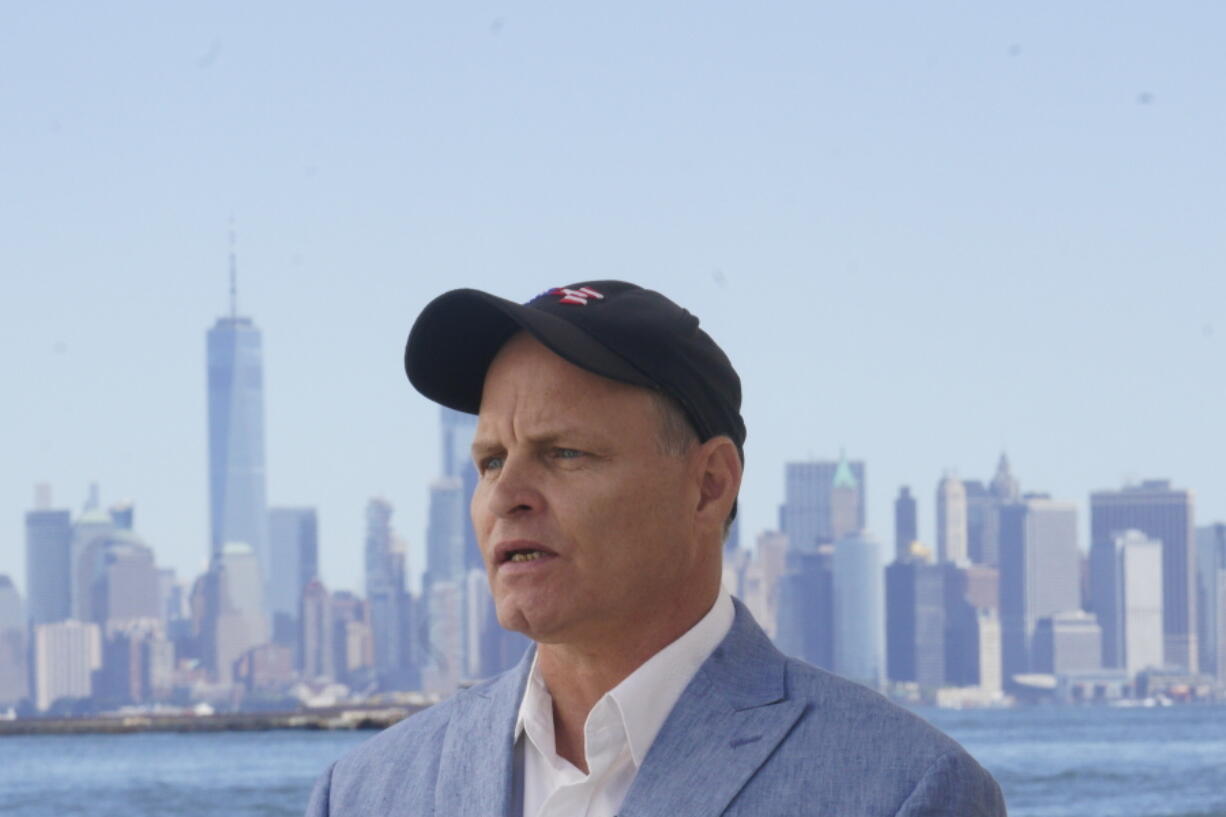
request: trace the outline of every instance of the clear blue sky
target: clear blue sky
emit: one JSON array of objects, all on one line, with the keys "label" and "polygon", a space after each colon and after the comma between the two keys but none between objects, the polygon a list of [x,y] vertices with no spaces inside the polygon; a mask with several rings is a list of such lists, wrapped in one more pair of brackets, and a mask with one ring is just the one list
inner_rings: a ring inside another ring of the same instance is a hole
[{"label": "clear blue sky", "polygon": [[921,529],[931,538],[934,488],[944,469],[985,479],[1005,447],[1025,488],[1077,501],[1128,478],[1167,477],[1196,491],[1199,521],[1226,518],[1226,437],[1223,432],[1226,278],[1226,6],[1216,3],[1126,4],[836,3],[349,3],[98,3],[10,4],[0,31],[0,334],[5,397],[0,403],[0,567],[24,588],[23,519],[35,482],[51,482],[58,504],[78,508],[92,479],[107,501],[135,499],[138,528],[164,563],[193,576],[207,553],[204,332],[226,307],[227,218],[238,221],[241,307],[265,332],[269,501],[319,506],[323,576],[330,586],[360,588],[364,502],[386,495],[420,570],[428,481],[438,472],[437,410],[409,388],[400,369],[401,346],[415,313],[443,289],[471,285],[523,300],[551,285],[613,277],[655,286],[699,315],[742,372],[749,433],[742,536],[774,526],[785,460],[847,454],[868,461],[870,527],[888,542],[893,494],[905,482],[921,497]]}]

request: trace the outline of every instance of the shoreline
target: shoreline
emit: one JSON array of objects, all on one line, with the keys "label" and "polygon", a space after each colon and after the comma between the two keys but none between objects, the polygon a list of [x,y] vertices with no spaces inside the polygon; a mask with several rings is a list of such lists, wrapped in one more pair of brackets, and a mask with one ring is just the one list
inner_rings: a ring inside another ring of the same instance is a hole
[{"label": "shoreline", "polygon": [[331,731],[338,730],[382,730],[427,707],[423,705],[397,705],[392,706],[365,707],[355,706],[320,709],[271,712],[195,714],[127,714],[103,715],[79,718],[29,718],[0,721],[0,738],[11,735],[130,734],[144,732],[223,732],[264,731],[290,729]]}]

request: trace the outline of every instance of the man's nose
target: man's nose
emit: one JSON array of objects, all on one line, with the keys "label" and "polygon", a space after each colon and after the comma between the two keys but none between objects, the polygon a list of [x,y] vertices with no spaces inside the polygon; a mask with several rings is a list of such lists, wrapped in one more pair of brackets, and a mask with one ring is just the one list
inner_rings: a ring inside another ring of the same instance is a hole
[{"label": "man's nose", "polygon": [[539,469],[530,457],[525,455],[508,455],[496,479],[490,499],[493,513],[504,518],[530,514],[542,508],[544,504],[543,497],[539,490]]}]

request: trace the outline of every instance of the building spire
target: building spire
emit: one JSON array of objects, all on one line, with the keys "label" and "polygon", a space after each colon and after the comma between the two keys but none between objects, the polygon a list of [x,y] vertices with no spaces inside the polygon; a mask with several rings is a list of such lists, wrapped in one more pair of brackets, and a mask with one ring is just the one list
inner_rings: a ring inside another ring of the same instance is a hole
[{"label": "building spire", "polygon": [[238,314],[237,309],[237,277],[236,240],[234,221],[233,215],[231,213],[229,224],[229,264],[230,286],[229,292],[230,296],[230,314],[231,318],[236,318]]}]

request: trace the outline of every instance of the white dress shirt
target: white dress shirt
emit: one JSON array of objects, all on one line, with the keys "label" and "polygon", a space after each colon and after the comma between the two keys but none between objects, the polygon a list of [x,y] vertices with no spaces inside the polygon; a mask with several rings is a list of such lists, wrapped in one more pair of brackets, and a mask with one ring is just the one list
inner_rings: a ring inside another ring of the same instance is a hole
[{"label": "white dress shirt", "polygon": [[615,817],[635,776],[663,723],[694,675],[731,629],[735,607],[723,587],[710,611],[686,633],[653,656],[595,703],[584,724],[584,740],[587,774],[556,753],[552,698],[534,660],[516,724],[516,741],[524,737],[523,817]]}]

